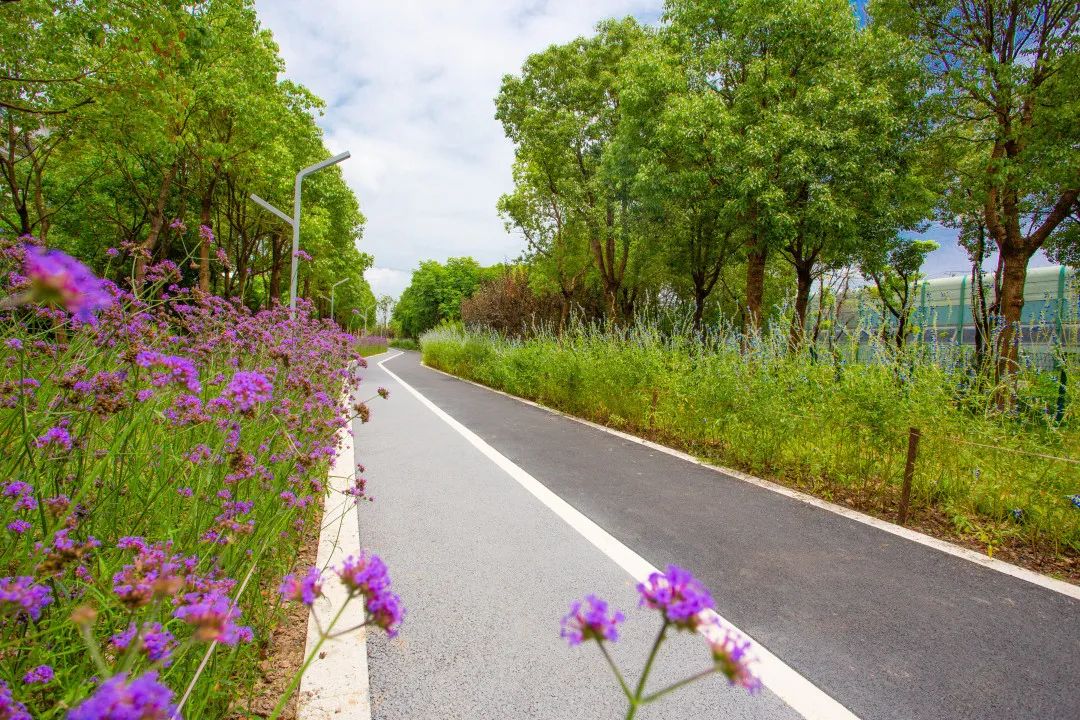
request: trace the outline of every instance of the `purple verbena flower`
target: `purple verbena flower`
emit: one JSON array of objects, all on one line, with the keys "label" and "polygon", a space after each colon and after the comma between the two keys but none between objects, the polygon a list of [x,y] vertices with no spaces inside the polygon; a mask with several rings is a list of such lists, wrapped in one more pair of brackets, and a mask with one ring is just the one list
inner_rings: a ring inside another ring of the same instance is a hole
[{"label": "purple verbena flower", "polygon": [[397,628],[403,618],[404,610],[401,606],[399,597],[390,590],[390,580],[387,567],[377,555],[369,555],[364,551],[358,556],[349,556],[336,571],[344,585],[354,594],[362,594],[365,598],[365,606],[369,621],[385,630],[390,637],[396,636]]},{"label": "purple verbena flower", "polygon": [[48,665],[40,665],[29,671],[23,678],[23,684],[46,684],[50,682],[54,679],[55,675],[53,668]]},{"label": "purple verbena flower", "polygon": [[273,392],[273,386],[263,374],[256,372],[237,372],[223,392],[223,396],[232,401],[241,412],[249,413],[253,410],[256,404],[271,401]]},{"label": "purple verbena flower", "polygon": [[8,523],[6,527],[8,530],[16,534],[23,534],[32,527],[29,522],[21,519],[17,519]]},{"label": "purple verbena flower", "polygon": [[135,361],[139,366],[147,368],[163,368],[165,372],[154,375],[153,384],[159,386],[174,383],[183,384],[191,393],[198,393],[202,390],[198,378],[198,371],[193,362],[185,358],[163,354],[155,351],[142,351],[137,354]]},{"label": "purple verbena flower", "polygon": [[23,344],[21,340],[17,338],[11,338],[5,341],[5,345],[12,350],[19,351],[23,349]]},{"label": "purple verbena flower", "polygon": [[157,681],[157,672],[149,672],[129,682],[127,673],[120,673],[107,680],[88,698],[68,712],[67,720],[168,720],[176,716],[172,690]]},{"label": "purple verbena flower", "polygon": [[322,576],[319,568],[312,566],[304,577],[299,578],[292,574],[285,576],[280,587],[279,592],[284,601],[299,601],[310,608],[317,597],[322,595]]},{"label": "purple verbena flower", "polygon": [[674,565],[668,565],[665,573],[653,572],[645,583],[640,583],[637,587],[643,607],[660,610],[666,620],[683,629],[696,629],[702,620],[698,616],[703,610],[714,609],[714,602],[708,590],[689,571]]},{"label": "purple verbena flower", "polygon": [[0,680],[0,718],[7,720],[32,720],[32,717],[23,704],[15,700],[8,685],[2,680]]},{"label": "purple verbena flower", "polygon": [[35,446],[39,448],[44,448],[50,446],[56,446],[61,448],[66,451],[71,450],[73,443],[72,437],[66,428],[61,426],[57,426],[51,428],[35,440]]},{"label": "purple verbena flower", "polygon": [[198,562],[198,557],[173,554],[171,542],[148,545],[142,537],[124,537],[118,543],[119,549],[136,550],[137,554],[132,563],[125,565],[113,577],[113,591],[124,605],[132,609],[148,605],[155,596],[173,596],[183,588]]},{"label": "purple verbena flower", "polygon": [[732,685],[742,687],[753,694],[761,689],[761,682],[752,669],[755,658],[751,655],[752,643],[748,638],[732,627],[723,623],[718,617],[714,616],[702,624],[700,630],[710,647],[717,670],[726,676]]},{"label": "purple verbena flower", "polygon": [[71,313],[79,321],[91,324],[95,322],[95,313],[111,305],[114,299],[106,292],[102,283],[83,263],[58,250],[49,250],[28,244],[25,248],[25,272],[31,283],[32,295],[37,302],[59,304]]},{"label": "purple verbena flower", "polygon": [[239,618],[241,613],[229,597],[220,591],[213,590],[205,593],[194,593],[184,597],[186,603],[174,611],[173,616],[184,621],[196,628],[196,638],[207,642],[216,641],[229,645],[235,645],[239,642],[249,642],[254,638],[250,627],[237,625],[235,621]]},{"label": "purple verbena flower", "polygon": [[0,613],[6,613],[13,609],[20,615],[24,615],[36,621],[40,618],[42,609],[52,602],[51,592],[47,586],[35,583],[35,578],[28,576],[8,577],[0,579]]},{"label": "purple verbena flower", "polygon": [[126,630],[115,634],[110,638],[109,642],[116,650],[121,651],[127,650],[133,640],[137,637],[139,638],[139,649],[144,652],[149,660],[153,662],[161,662],[166,668],[171,662],[171,653],[177,645],[174,636],[159,623],[144,624],[140,634],[135,623],[131,623]]},{"label": "purple verbena flower", "polygon": [[571,646],[575,646],[587,640],[595,640],[599,642],[606,640],[614,642],[618,639],[618,624],[624,621],[625,617],[621,611],[615,611],[609,615],[607,602],[594,595],[589,594],[582,600],[571,603],[569,612],[561,621],[561,637],[565,638]]}]

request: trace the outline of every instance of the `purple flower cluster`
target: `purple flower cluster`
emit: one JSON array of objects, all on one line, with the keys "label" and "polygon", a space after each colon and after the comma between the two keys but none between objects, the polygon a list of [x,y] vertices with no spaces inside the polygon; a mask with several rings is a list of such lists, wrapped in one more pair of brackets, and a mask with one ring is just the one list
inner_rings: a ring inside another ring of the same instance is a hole
[{"label": "purple flower cluster", "polygon": [[251,413],[257,404],[269,402],[273,396],[273,387],[269,380],[262,374],[258,372],[237,372],[224,391],[223,396],[233,402],[238,410],[243,413]]},{"label": "purple flower cluster", "polygon": [[127,673],[120,673],[107,680],[88,698],[68,713],[67,720],[167,720],[176,716],[172,690],[158,682],[156,672],[149,672],[129,681]]},{"label": "purple flower cluster", "polygon": [[618,638],[618,625],[624,621],[625,617],[622,611],[608,612],[608,603],[594,595],[587,595],[584,600],[571,602],[569,613],[561,620],[561,635],[572,647],[589,640],[616,642]]},{"label": "purple flower cluster", "polygon": [[390,590],[391,583],[386,565],[376,554],[369,555],[364,551],[358,556],[349,556],[336,571],[344,585],[354,594],[362,594],[365,599],[365,607],[369,621],[385,630],[390,637],[394,637],[403,618],[404,610],[400,603],[400,598]]},{"label": "purple flower cluster", "polygon": [[15,700],[8,685],[2,680],[0,680],[0,717],[4,720],[32,720],[32,717],[23,704]]},{"label": "purple flower cluster", "polygon": [[322,575],[318,567],[312,566],[304,576],[300,578],[293,574],[286,575],[283,579],[279,592],[284,602],[298,601],[311,608],[314,602],[322,593]]},{"label": "purple flower cluster", "polygon": [[714,609],[714,602],[708,590],[689,571],[674,565],[668,565],[665,573],[653,572],[646,581],[637,586],[643,607],[659,610],[667,621],[683,629],[695,630],[702,622],[700,615],[702,611]]},{"label": "purple flower cluster", "polygon": [[708,621],[703,623],[699,629],[711,649],[717,670],[723,674],[733,686],[740,686],[754,694],[761,689],[761,682],[752,669],[752,664],[755,660],[751,654],[752,642],[734,628],[723,623],[719,618],[714,616]]},{"label": "purple flower cluster", "polygon": [[[242,303],[167,284],[180,270],[169,260],[155,263],[133,243],[123,245],[123,258],[146,263],[146,280],[136,293],[78,271],[53,253],[8,245],[0,237],[0,262],[24,263],[27,268],[0,267],[0,282],[17,301],[41,303],[33,312],[7,312],[0,332],[7,355],[0,365],[0,414],[9,447],[22,447],[25,433],[33,452],[12,454],[0,485],[0,507],[8,543],[6,577],[0,577],[0,631],[41,638],[40,653],[61,647],[72,633],[72,623],[104,641],[114,677],[94,666],[87,653],[60,652],[9,672],[6,680],[23,679],[14,690],[64,709],[51,714],[79,719],[170,717],[174,694],[150,670],[170,667],[169,685],[187,684],[194,667],[195,642],[248,643],[274,620],[248,610],[262,602],[255,590],[237,594],[235,577],[251,567],[256,549],[268,545],[274,563],[288,556],[317,523],[312,510],[324,498],[327,467],[339,453],[337,434],[348,425],[349,407],[339,399],[355,390],[356,339],[317,317],[309,303],[302,301],[294,318],[284,306],[253,312]],[[403,615],[381,560],[364,557],[348,566],[357,602],[362,594],[369,623],[394,632]],[[282,597],[311,605],[319,596],[323,578],[317,570],[305,568],[281,584]],[[226,706],[229,678],[200,687],[199,706],[212,715]],[[0,690],[0,718],[29,716],[4,685]],[[237,673],[248,673],[258,653],[239,653]],[[258,563],[251,587],[265,587],[267,563]],[[188,553],[202,539],[214,542],[197,556]],[[99,624],[124,619],[101,636]],[[263,623],[253,629],[240,623],[249,616]],[[83,322],[61,327],[73,315]]]},{"label": "purple flower cluster", "polygon": [[113,635],[109,642],[117,651],[123,651],[129,648],[133,640],[138,639],[138,646],[146,655],[151,662],[160,662],[167,667],[171,662],[171,654],[176,646],[175,637],[168,631],[163,629],[159,622],[144,625],[140,632],[135,623],[131,623],[127,630]]},{"label": "purple flower cluster", "polygon": [[33,245],[25,245],[25,275],[29,278],[34,299],[38,302],[57,304],[63,307],[82,323],[95,323],[95,313],[113,304],[113,297],[105,290],[101,281],[81,262],[58,250],[49,250]]},{"label": "purple flower cluster", "polygon": [[185,604],[175,610],[173,616],[195,627],[196,637],[205,642],[216,641],[228,645],[235,645],[240,642],[250,642],[253,638],[252,630],[248,627],[237,625],[236,621],[242,613],[227,595],[217,590],[208,592],[191,594],[185,597]]},{"label": "purple flower cluster", "polygon": [[173,596],[183,588],[198,563],[198,557],[173,554],[171,542],[148,544],[142,537],[124,537],[117,544],[120,549],[138,551],[133,562],[125,565],[113,577],[113,592],[127,608],[132,609],[148,605],[155,596]]},{"label": "purple flower cluster", "polygon": [[40,619],[43,608],[52,603],[51,592],[47,586],[35,583],[35,578],[30,576],[0,578],[0,614],[7,614],[14,609],[18,616],[24,616],[36,621]]},{"label": "purple flower cluster", "polygon": [[135,359],[136,364],[145,368],[161,369],[165,372],[157,373],[153,379],[153,385],[160,386],[176,383],[185,386],[189,392],[198,393],[202,390],[198,377],[198,370],[193,362],[183,357],[168,355],[154,351],[143,351],[138,353]]},{"label": "purple flower cluster", "polygon": [[53,668],[48,665],[41,665],[32,669],[23,676],[23,684],[48,684],[56,677]]},{"label": "purple flower cluster", "polygon": [[61,426],[57,426],[49,429],[41,436],[35,440],[35,446],[39,448],[44,448],[52,446],[58,447],[66,451],[70,451],[73,445],[73,440],[70,434],[66,428]]}]

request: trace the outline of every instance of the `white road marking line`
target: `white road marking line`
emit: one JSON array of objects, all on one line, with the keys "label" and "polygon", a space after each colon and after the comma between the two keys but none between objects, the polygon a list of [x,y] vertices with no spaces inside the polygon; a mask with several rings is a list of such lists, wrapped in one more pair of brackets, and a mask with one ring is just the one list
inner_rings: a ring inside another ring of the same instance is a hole
[{"label": "white road marking line", "polygon": [[1080,601],[1080,586],[1039,573],[955,544],[819,498],[737,470],[708,463],[686,453],[549,407],[425,365],[427,369],[573,421],[697,465],[853,520],[905,539],[937,550]]},{"label": "white road marking line", "polygon": [[[643,581],[657,569],[635,552],[608,533],[431,401],[385,366],[385,363],[405,353],[399,353],[378,363],[379,367],[430,410],[569,525],[638,581]],[[807,720],[860,720],[857,716],[782,661],[758,642],[754,641],[758,663],[756,669],[763,684],[784,702]],[[718,615],[723,622],[734,627],[729,621]]]}]

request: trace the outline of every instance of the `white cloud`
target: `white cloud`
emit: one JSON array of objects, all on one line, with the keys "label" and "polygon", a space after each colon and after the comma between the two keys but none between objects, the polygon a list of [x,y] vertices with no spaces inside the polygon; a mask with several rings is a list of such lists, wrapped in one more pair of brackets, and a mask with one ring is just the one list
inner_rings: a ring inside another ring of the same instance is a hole
[{"label": "white cloud", "polygon": [[656,19],[663,0],[470,0],[391,2],[332,0],[316,3],[277,0],[259,0],[257,10],[262,23],[273,32],[287,65],[286,75],[306,85],[328,102],[325,116],[320,120],[331,152],[350,150],[352,158],[341,165],[346,179],[357,194],[368,221],[360,248],[374,255],[376,267],[366,274],[376,293],[399,294],[419,260],[471,255],[485,265],[517,257],[523,248],[520,239],[507,233],[494,208],[498,197],[511,188],[512,147],[494,116],[494,102],[503,74],[518,72],[528,54],[591,32],[598,20],[632,14],[648,22]]},{"label": "white cloud", "polygon": [[371,267],[365,273],[365,278],[368,282],[376,298],[386,295],[390,295],[397,298],[408,285],[411,278],[411,271],[379,267]]}]

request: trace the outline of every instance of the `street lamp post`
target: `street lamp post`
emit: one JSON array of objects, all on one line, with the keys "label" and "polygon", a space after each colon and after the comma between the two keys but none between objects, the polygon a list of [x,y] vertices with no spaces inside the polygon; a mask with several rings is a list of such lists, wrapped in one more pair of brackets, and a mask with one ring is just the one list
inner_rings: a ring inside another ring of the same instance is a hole
[{"label": "street lamp post", "polygon": [[363,323],[364,331],[364,335],[367,336],[367,321],[370,310],[374,308],[375,304],[373,302],[372,304],[362,305],[361,306],[364,310]]},{"label": "street lamp post", "polygon": [[335,297],[335,291],[337,286],[347,281],[348,277],[333,284],[331,287],[330,299],[331,303],[331,319],[335,318],[334,317]]},{"label": "street lamp post", "polygon": [[302,169],[296,174],[294,189],[294,199],[293,214],[291,218],[254,193],[250,194],[251,199],[265,209],[278,217],[291,226],[293,232],[292,255],[290,278],[290,317],[295,317],[295,313],[297,297],[298,261],[300,234],[301,200],[301,192],[302,182],[305,177],[318,171],[347,159],[351,156],[348,150],[333,157]]}]

